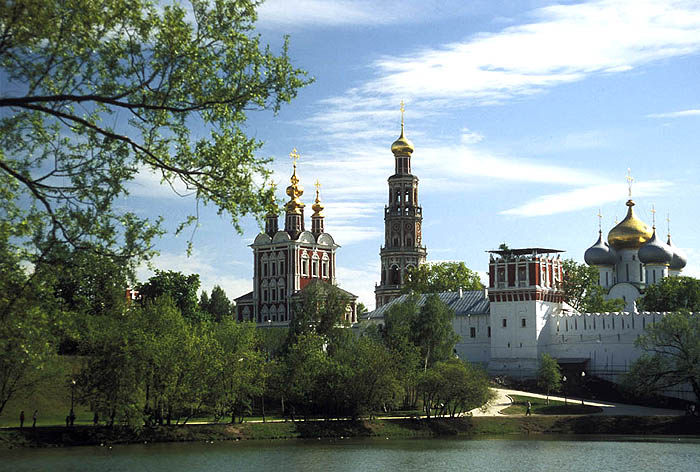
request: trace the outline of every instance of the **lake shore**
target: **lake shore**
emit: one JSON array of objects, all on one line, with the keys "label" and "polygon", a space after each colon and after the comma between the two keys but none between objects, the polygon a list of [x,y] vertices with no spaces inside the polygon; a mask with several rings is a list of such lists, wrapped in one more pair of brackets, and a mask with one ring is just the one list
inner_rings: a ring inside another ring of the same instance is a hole
[{"label": "lake shore", "polygon": [[448,436],[524,435],[572,434],[611,435],[642,435],[700,436],[700,422],[697,418],[689,417],[586,416],[542,416],[525,417],[477,417],[414,419],[385,419],[354,421],[310,421],[227,424],[200,424],[163,426],[137,430],[126,427],[101,427],[79,426],[71,428],[62,427],[10,428],[0,430],[0,450],[33,447],[63,447],[160,442],[221,441],[321,438],[377,437],[398,438]]}]

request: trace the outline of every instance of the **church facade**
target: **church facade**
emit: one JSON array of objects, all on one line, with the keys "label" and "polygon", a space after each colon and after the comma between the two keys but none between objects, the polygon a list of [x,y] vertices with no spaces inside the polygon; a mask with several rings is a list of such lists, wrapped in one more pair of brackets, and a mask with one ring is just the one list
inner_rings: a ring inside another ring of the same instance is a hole
[{"label": "church facade", "polygon": [[[296,174],[298,154],[295,149],[290,155],[294,161],[290,184],[286,190],[289,200],[285,205],[285,225],[283,231],[278,228],[279,216],[275,210],[265,216],[265,230],[257,235],[251,247],[253,251],[253,291],[235,299],[238,321],[254,321],[260,326],[288,325],[293,318],[294,305],[298,302],[303,291],[316,283],[336,285],[336,252],[339,247],[331,235],[325,232],[325,220],[324,207],[320,199],[320,184],[316,182],[316,196],[311,217],[311,231],[306,230],[304,214],[305,204],[300,200],[305,190]],[[343,290],[343,294],[350,302],[344,318],[352,324],[357,321],[356,296]]]},{"label": "church facade", "polygon": [[375,286],[375,297],[376,307],[381,307],[400,295],[406,274],[409,268],[425,263],[427,252],[422,243],[422,209],[418,202],[418,177],[411,173],[411,156],[414,150],[413,144],[405,136],[402,102],[401,109],[401,135],[391,146],[395,162],[395,173],[388,178],[388,201],[384,211],[385,235],[384,245],[380,249],[381,274],[379,284]]}]

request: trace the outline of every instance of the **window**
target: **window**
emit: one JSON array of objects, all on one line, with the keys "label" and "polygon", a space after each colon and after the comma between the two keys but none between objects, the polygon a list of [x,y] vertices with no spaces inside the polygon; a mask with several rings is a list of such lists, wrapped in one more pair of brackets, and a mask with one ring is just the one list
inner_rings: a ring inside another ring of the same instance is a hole
[{"label": "window", "polygon": [[267,302],[268,298],[268,293],[267,289],[264,289],[263,292],[263,302]]},{"label": "window", "polygon": [[285,296],[285,290],[284,288],[280,288],[279,291],[279,297],[280,301],[284,300]]},{"label": "window", "polygon": [[276,288],[271,288],[270,291],[270,298],[272,302],[276,301],[276,298],[277,292]]},{"label": "window", "polygon": [[487,335],[490,339],[491,335],[491,328],[489,325],[487,328]]},{"label": "window", "polygon": [[470,336],[471,338],[475,338],[476,336],[476,328],[474,327],[470,327]]},{"label": "window", "polygon": [[324,258],[322,262],[322,277],[324,278],[328,278],[329,276],[329,262],[326,256],[324,254]]},{"label": "window", "polygon": [[527,319],[523,318],[521,320],[521,327],[526,327],[526,320]]},{"label": "window", "polygon": [[279,263],[279,271],[280,275],[283,275],[285,272],[285,268],[284,270],[285,265],[284,264],[284,260],[280,260]]},{"label": "window", "polygon": [[316,278],[319,277],[319,259],[317,254],[314,254],[312,260],[312,277]]},{"label": "window", "polygon": [[263,262],[262,264],[263,272],[263,277],[266,277],[268,274],[268,267],[267,262]]},{"label": "window", "polygon": [[276,263],[277,262],[273,261],[269,264],[271,265],[270,271],[272,276],[276,276]]},{"label": "window", "polygon": [[305,277],[308,277],[309,273],[309,260],[308,255],[309,254],[305,253],[302,256],[302,260],[301,275]]},{"label": "window", "polygon": [[503,319],[502,322],[502,327],[505,328],[507,327],[507,319]]}]

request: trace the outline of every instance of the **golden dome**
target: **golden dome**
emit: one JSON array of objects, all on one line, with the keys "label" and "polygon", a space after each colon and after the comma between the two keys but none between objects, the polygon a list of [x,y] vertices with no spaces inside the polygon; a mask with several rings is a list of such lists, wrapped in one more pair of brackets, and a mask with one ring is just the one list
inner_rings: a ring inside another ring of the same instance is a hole
[{"label": "golden dome", "polygon": [[634,214],[633,207],[635,204],[631,199],[627,201],[628,211],[626,217],[609,232],[608,237],[608,241],[609,245],[616,249],[637,249],[652,238],[652,230],[642,221],[637,218]]},{"label": "golden dome", "polygon": [[393,142],[391,146],[391,150],[394,155],[401,154],[410,154],[414,151],[414,147],[412,142],[405,137],[404,132],[404,127],[402,122],[401,135],[397,140]]},{"label": "golden dome", "polygon": [[321,203],[320,198],[320,186],[321,186],[318,180],[317,180],[315,185],[316,189],[316,196],[315,203],[311,206],[314,211],[313,217],[324,217],[323,213],[324,207]]},{"label": "golden dome", "polygon": [[[286,192],[290,199],[285,205],[285,210],[289,213],[301,214],[305,205],[301,202],[299,198],[304,192],[304,187],[299,184],[299,180],[296,174],[296,162],[295,160],[293,174],[290,179],[291,185],[287,187]],[[295,149],[293,153],[297,153]]]}]

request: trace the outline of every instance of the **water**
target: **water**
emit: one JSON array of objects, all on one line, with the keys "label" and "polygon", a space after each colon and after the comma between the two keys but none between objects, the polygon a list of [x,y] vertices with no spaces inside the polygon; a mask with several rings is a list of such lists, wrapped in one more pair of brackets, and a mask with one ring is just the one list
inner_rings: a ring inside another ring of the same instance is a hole
[{"label": "water", "polygon": [[595,471],[700,471],[700,439],[656,438],[597,438],[553,438],[548,436],[537,441],[525,438],[489,439],[448,439],[382,440],[376,439],[299,441],[192,443],[180,443],[115,446],[111,449],[104,447],[89,447],[3,451],[0,455],[0,471],[96,471],[100,472],[123,471],[173,472],[186,471],[272,471],[276,472],[411,471],[528,471],[586,472]]}]

